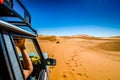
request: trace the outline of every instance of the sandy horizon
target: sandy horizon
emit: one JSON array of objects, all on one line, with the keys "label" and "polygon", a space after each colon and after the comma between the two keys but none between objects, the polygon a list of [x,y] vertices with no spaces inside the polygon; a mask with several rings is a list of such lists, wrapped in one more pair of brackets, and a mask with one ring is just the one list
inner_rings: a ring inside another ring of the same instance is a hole
[{"label": "sandy horizon", "polygon": [[47,52],[49,55],[49,57],[54,58],[57,60],[57,65],[53,67],[51,65],[50,70],[50,80],[120,80],[120,75],[119,77],[120,71],[120,38],[119,36],[111,37],[95,37],[86,35],[68,36],[47,36],[40,35],[38,38],[39,43],[43,52]]}]

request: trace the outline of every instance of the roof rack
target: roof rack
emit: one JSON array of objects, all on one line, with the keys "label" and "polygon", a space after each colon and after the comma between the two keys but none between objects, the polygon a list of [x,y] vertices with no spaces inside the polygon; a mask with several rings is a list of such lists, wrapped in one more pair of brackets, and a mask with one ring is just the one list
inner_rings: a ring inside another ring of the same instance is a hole
[{"label": "roof rack", "polygon": [[0,20],[0,28],[14,32],[22,34],[27,34],[25,35],[36,37],[37,35],[35,32],[23,29],[11,24],[4,21]]},{"label": "roof rack", "polygon": [[[31,23],[31,16],[27,9],[25,7],[20,0],[0,0],[0,20],[2,20],[14,25],[21,27],[22,26],[26,26],[32,29],[32,31],[37,32],[32,28]],[[18,10],[19,9],[21,10]]]}]

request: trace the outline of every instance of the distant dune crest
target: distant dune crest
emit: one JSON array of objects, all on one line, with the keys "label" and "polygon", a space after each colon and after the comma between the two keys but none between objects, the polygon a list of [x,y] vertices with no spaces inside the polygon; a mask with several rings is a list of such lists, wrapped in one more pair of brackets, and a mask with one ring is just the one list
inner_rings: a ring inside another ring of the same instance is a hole
[{"label": "distant dune crest", "polygon": [[52,36],[54,35],[50,36],[40,35],[38,36],[38,40],[46,40],[54,42],[59,41],[58,38],[58,37],[64,39],[72,39],[76,38],[88,40],[100,40],[101,41],[102,39],[102,42],[98,44],[98,42],[95,46],[96,48],[110,51],[120,51],[120,36],[105,37],[96,37],[85,34],[80,34],[80,35],[66,36]]}]

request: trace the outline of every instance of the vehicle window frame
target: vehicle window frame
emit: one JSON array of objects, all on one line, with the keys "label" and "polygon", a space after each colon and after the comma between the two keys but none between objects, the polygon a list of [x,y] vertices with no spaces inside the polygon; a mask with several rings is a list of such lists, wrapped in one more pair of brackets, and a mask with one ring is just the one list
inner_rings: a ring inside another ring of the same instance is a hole
[{"label": "vehicle window frame", "polygon": [[36,37],[34,37],[23,35],[13,33],[9,34],[12,36],[10,36],[13,44],[15,47],[13,39],[14,35],[15,37],[19,37],[29,39],[31,39],[38,54],[41,58],[42,59],[44,59],[42,52],[41,48],[40,50],[40,45],[39,45],[37,40]]},{"label": "vehicle window frame", "polygon": [[[22,66],[20,61],[19,56],[14,43],[13,37],[19,37],[29,39],[31,39],[33,43],[34,47],[40,58],[41,66],[42,66],[41,70],[44,69],[45,69],[44,58],[42,52],[40,48],[40,46],[37,41],[36,37],[34,37],[23,35],[13,33],[9,34],[12,36],[10,36],[12,41],[13,47],[17,57],[19,63],[21,67],[22,70]],[[39,75],[40,77],[40,72]],[[23,71],[21,72],[23,73]],[[25,74],[23,74],[23,75],[24,75]]]}]

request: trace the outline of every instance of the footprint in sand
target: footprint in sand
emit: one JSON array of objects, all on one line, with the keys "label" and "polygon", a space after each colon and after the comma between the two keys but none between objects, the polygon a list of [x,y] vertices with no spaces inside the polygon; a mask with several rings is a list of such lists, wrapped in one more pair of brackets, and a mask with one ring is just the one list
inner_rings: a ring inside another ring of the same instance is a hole
[{"label": "footprint in sand", "polygon": [[63,77],[66,78],[67,76],[68,75],[64,74]]},{"label": "footprint in sand", "polygon": [[78,67],[77,63],[75,66]]},{"label": "footprint in sand", "polygon": [[107,79],[110,80],[110,78]]},{"label": "footprint in sand", "polygon": [[84,75],[85,77],[89,77],[88,76],[85,72]]},{"label": "footprint in sand", "polygon": [[74,58],[70,59],[73,61],[74,61]]},{"label": "footprint in sand", "polygon": [[66,64],[71,64],[68,62],[66,62]]},{"label": "footprint in sand", "polygon": [[82,74],[80,73],[76,73],[80,76],[82,76]]},{"label": "footprint in sand", "polygon": [[75,71],[75,69],[72,69],[72,71]]},{"label": "footprint in sand", "polygon": [[51,56],[52,57],[54,57],[53,53]]},{"label": "footprint in sand", "polygon": [[73,60],[75,58],[73,57],[77,57],[73,55],[74,56],[71,56]]}]

